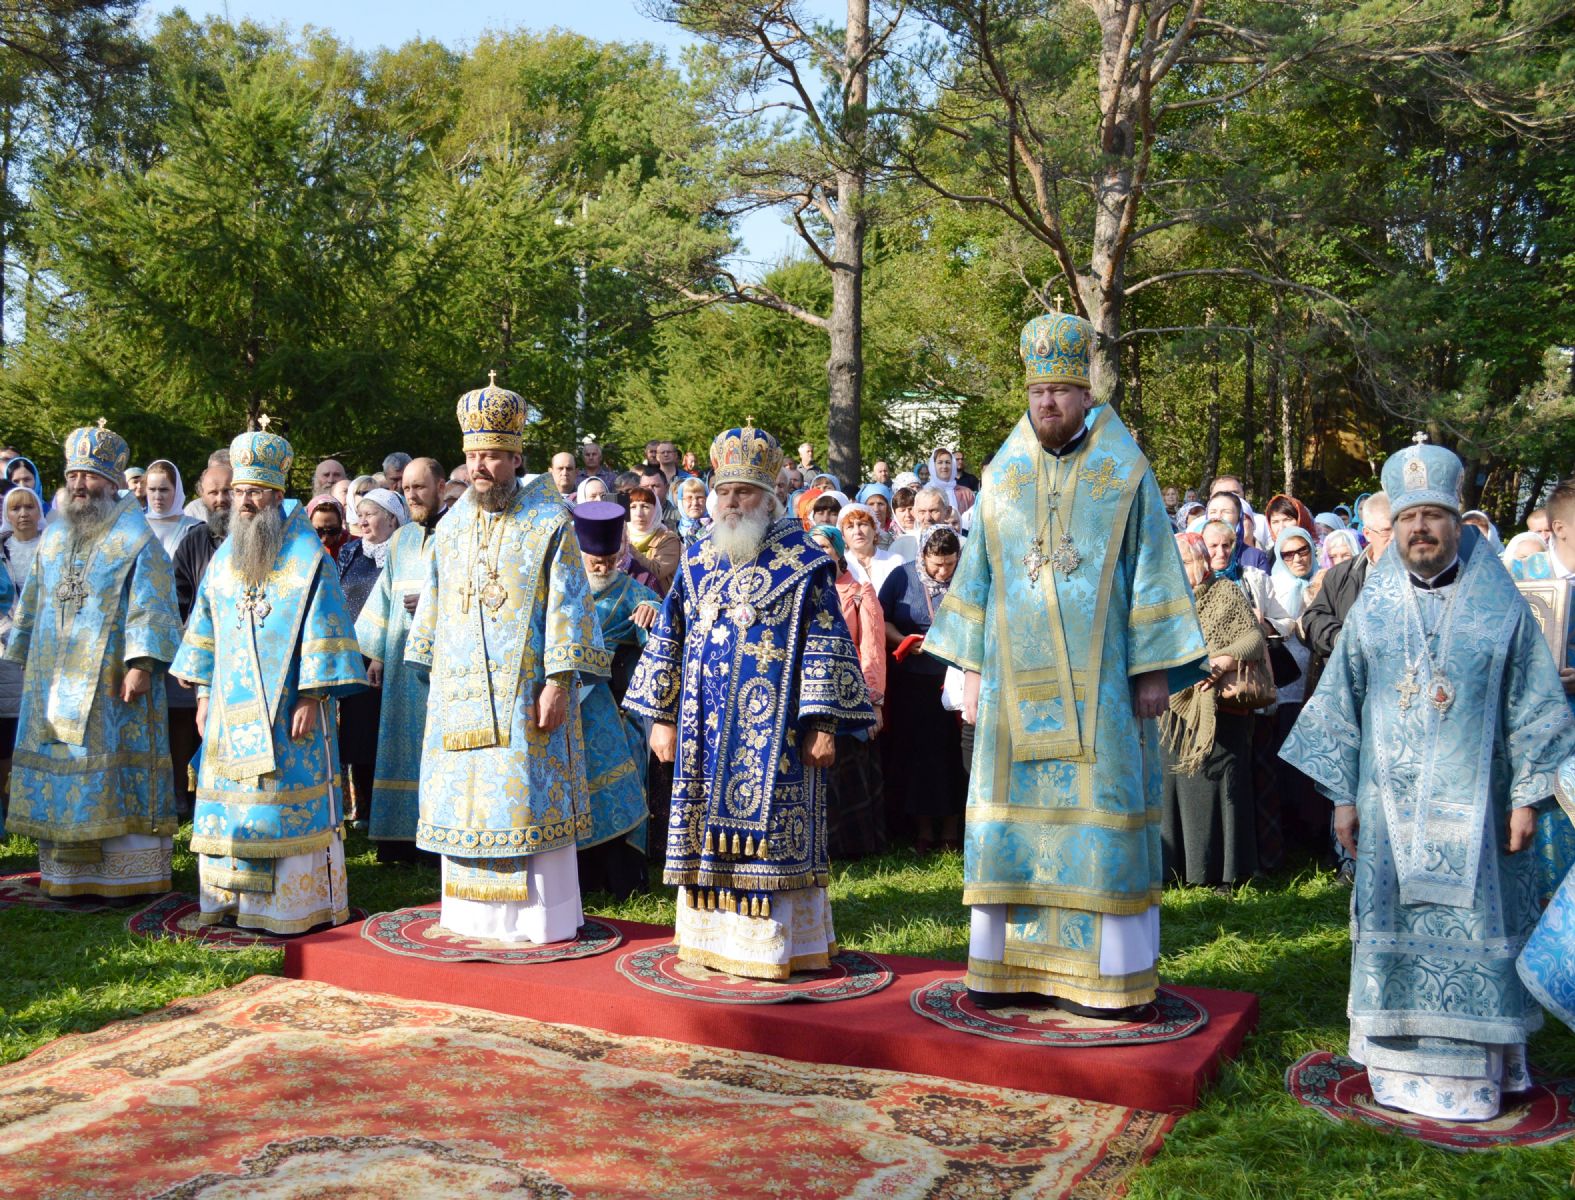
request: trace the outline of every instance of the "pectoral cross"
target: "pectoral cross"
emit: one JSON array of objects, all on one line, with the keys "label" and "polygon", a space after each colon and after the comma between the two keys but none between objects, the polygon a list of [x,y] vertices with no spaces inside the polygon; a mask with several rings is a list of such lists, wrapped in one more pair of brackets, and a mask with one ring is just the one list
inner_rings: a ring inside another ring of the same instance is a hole
[{"label": "pectoral cross", "polygon": [[1398,709],[1403,713],[1408,711],[1415,696],[1423,690],[1416,682],[1416,669],[1410,668],[1400,682],[1395,685],[1395,689],[1399,695]]},{"label": "pectoral cross", "polygon": [[1041,538],[1035,538],[1031,544],[1031,550],[1023,556],[1022,563],[1026,570],[1030,581],[1037,584],[1040,573],[1048,561],[1043,553],[1043,544]]},{"label": "pectoral cross", "polygon": [[471,600],[475,593],[475,588],[470,580],[466,579],[458,589],[461,600],[461,608],[462,614],[468,614],[470,608]]},{"label": "pectoral cross", "polygon": [[237,604],[237,620],[240,625],[250,615],[260,625],[271,612],[271,604],[267,599],[265,587],[249,585],[244,590]]},{"label": "pectoral cross", "polygon": [[74,563],[67,570],[65,576],[56,588],[56,599],[61,606],[74,616],[88,595],[84,574],[79,566]]}]

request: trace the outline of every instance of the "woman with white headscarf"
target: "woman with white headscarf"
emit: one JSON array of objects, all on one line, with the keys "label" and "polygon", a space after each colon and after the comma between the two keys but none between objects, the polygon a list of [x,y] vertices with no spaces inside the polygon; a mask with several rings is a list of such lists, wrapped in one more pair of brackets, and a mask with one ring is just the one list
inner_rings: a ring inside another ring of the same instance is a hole
[{"label": "woman with white headscarf", "polygon": [[[47,521],[38,498],[30,488],[18,486],[6,493],[0,500],[0,652],[9,639],[15,607],[41,541],[41,532]],[[16,734],[24,672],[22,664],[0,659],[0,793],[4,792]]]},{"label": "woman with white headscarf", "polygon": [[[356,507],[362,532],[359,540],[346,542],[338,554],[338,570],[352,621],[358,616],[386,563],[389,539],[409,518],[401,496],[385,488],[374,488],[361,495]],[[349,783],[349,820],[359,825],[368,819],[373,785],[380,718],[380,691],[369,689],[339,701],[339,744],[342,773]]]},{"label": "woman with white headscarf", "polygon": [[606,483],[600,476],[592,475],[580,482],[575,493],[575,505],[593,502],[605,499],[608,493],[608,488]]},{"label": "woman with white headscarf", "polygon": [[188,530],[203,523],[183,513],[186,498],[180,473],[174,463],[165,459],[158,459],[145,468],[143,479],[143,494],[146,520],[168,555],[173,558],[177,546]]},{"label": "woman with white headscarf", "polygon": [[942,493],[953,513],[960,515],[972,508],[975,498],[972,490],[957,483],[955,477],[955,461],[950,450],[945,447],[936,447],[928,461],[928,485]]}]

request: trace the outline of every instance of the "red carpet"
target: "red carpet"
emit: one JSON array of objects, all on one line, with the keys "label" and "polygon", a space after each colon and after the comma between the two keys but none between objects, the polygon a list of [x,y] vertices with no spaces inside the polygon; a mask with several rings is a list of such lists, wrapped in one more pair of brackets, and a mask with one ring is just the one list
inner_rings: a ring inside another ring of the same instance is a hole
[{"label": "red carpet", "polygon": [[1208,1011],[1209,1022],[1193,1036],[1163,1043],[1085,1048],[1032,1048],[949,1029],[912,1011],[909,998],[916,988],[961,974],[958,963],[883,955],[879,959],[896,977],[892,985],[872,995],[833,1004],[722,1005],[654,994],[619,976],[614,963],[621,955],[670,943],[670,928],[600,918],[625,934],[620,954],[528,966],[506,966],[483,962],[447,963],[389,955],[369,944],[354,924],[301,937],[285,947],[285,975],[422,1001],[444,1002],[608,1031],[774,1055],[802,1061],[909,1072],[980,1084],[1070,1096],[1129,1107],[1171,1112],[1191,1109],[1224,1060],[1235,1055],[1257,1020],[1258,1002],[1253,994],[1173,986]]},{"label": "red carpet", "polygon": [[1174,1116],[898,1073],[831,1067],[543,1023],[466,1008],[346,991],[319,983],[257,977],[227,989],[46,1045],[22,1062],[0,1068],[0,1171],[7,1200],[157,1196],[163,1200],[631,1200],[903,1198],[907,1200],[1108,1200],[1156,1149]]}]

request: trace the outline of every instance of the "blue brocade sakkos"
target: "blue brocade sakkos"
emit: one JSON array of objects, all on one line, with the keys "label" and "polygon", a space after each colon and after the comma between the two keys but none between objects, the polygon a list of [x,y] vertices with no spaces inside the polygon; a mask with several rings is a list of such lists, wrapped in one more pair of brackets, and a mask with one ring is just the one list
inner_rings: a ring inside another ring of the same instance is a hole
[{"label": "blue brocade sakkos", "polygon": [[[13,768],[8,831],[39,840],[44,890],[50,894],[136,894],[169,889],[167,848],[159,879],[129,872],[123,886],[105,876],[103,842],[129,836],[170,838],[177,828],[163,672],[179,648],[180,629],[171,564],[133,497],[122,498],[109,528],[97,542],[74,553],[70,523],[58,520],[43,531],[37,556],[12,613],[14,622],[5,657],[25,667]],[[153,669],[151,690],[128,706],[120,697],[126,669],[139,664]],[[74,873],[95,879],[78,887],[67,880]],[[82,585],[61,590],[70,575]]]},{"label": "blue brocade sakkos", "polygon": [[708,896],[706,906],[753,915],[768,912],[771,894],[828,884],[824,769],[804,766],[800,746],[814,721],[837,733],[851,733],[875,721],[857,655],[842,616],[832,561],[794,521],[779,521],[767,531],[758,554],[751,561],[733,564],[718,551],[709,536],[688,547],[624,700],[626,710],[677,726],[677,745],[664,881]]},{"label": "blue brocade sakkos", "polygon": [[[294,913],[309,885],[293,875],[289,886],[302,894],[286,898],[276,894],[280,861],[329,849],[340,841],[343,810],[336,779],[337,746],[333,706],[325,702],[308,737],[298,741],[291,737],[292,712],[302,694],[327,699],[353,693],[366,685],[361,656],[336,571],[300,507],[286,500],[284,545],[261,589],[249,587],[233,566],[230,541],[220,546],[202,579],[172,673],[194,684],[209,703],[206,734],[197,765],[197,791],[191,844],[205,890],[241,907],[241,923],[279,933],[298,932],[321,922],[345,920],[349,910],[341,889],[324,890],[299,916],[281,917],[267,898],[274,896]],[[204,908],[203,920],[219,921],[224,911]]]},{"label": "blue brocade sakkos", "polygon": [[[622,835],[642,854],[647,850],[648,813],[645,787],[648,755],[645,730],[637,718],[621,712],[608,680],[599,679],[582,690],[581,710],[587,756],[588,785],[593,796],[593,833],[579,843],[583,850]],[[613,582],[594,598],[597,618],[608,653],[615,656],[620,645],[644,646],[648,633],[632,620],[635,609],[644,603],[660,608],[661,600],[655,592],[619,571]]]},{"label": "blue brocade sakkos", "polygon": [[1004,955],[999,961],[970,953],[967,985],[988,992],[1032,991],[1104,1009],[1151,1001],[1158,983],[1154,966],[1109,973],[1101,967],[1116,957],[1106,946],[1112,919],[1151,918],[1162,893],[1162,765],[1157,728],[1133,715],[1132,678],[1148,672],[1169,671],[1173,693],[1195,681],[1207,652],[1167,515],[1149,464],[1114,411],[1103,407],[1091,413],[1083,443],[1057,458],[1046,453],[1025,414],[986,469],[973,527],[948,592],[924,643],[924,653],[982,675],[964,843],[964,904],[1006,910]]},{"label": "blue brocade sakkos", "polygon": [[[1543,802],[1553,793],[1556,768],[1575,750],[1575,726],[1554,666],[1523,598],[1478,533],[1462,529],[1460,570],[1448,628],[1429,630],[1423,655],[1408,575],[1393,546],[1371,571],[1320,682],[1280,752],[1336,804],[1355,804],[1360,824],[1352,914],[1352,963],[1349,1002],[1352,1057],[1376,1069],[1417,1077],[1477,1079],[1542,1025],[1542,1014],[1517,976],[1514,964],[1537,920],[1537,863],[1531,854],[1504,852],[1509,810]],[[1445,679],[1454,690],[1453,701],[1435,704],[1430,699]],[[1436,662],[1443,679],[1428,676],[1428,661]]]},{"label": "blue brocade sakkos", "polygon": [[545,474],[518,490],[502,513],[486,515],[467,493],[440,522],[421,600],[406,643],[406,661],[430,672],[431,698],[423,745],[417,846],[446,856],[445,895],[459,899],[508,902],[529,901],[526,857],[568,847],[593,836],[596,826],[587,779],[587,753],[578,702],[571,700],[569,719],[550,734],[536,725],[534,711],[540,691],[552,677],[570,687],[608,676],[611,658],[604,646],[569,510]]}]

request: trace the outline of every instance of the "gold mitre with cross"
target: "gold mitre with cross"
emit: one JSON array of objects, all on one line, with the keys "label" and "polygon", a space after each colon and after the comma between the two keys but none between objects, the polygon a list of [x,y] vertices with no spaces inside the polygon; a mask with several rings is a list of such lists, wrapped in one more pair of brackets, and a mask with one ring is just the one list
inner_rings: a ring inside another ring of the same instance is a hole
[{"label": "gold mitre with cross", "polygon": [[713,441],[710,454],[713,471],[711,484],[713,488],[725,483],[747,483],[773,493],[782,466],[784,455],[776,439],[766,431],[755,428],[751,417],[740,427],[723,431]]},{"label": "gold mitre with cross", "polygon": [[527,417],[527,406],[521,395],[496,385],[496,371],[491,371],[488,386],[466,392],[458,401],[456,412],[463,436],[464,451],[499,450],[521,454],[523,447],[523,431]]},{"label": "gold mitre with cross", "polygon": [[282,492],[286,490],[294,458],[293,450],[288,441],[281,436],[267,431],[271,420],[265,413],[257,419],[259,429],[238,435],[231,443],[230,452],[234,486],[260,486]]},{"label": "gold mitre with cross", "polygon": [[1020,355],[1025,365],[1027,382],[1066,383],[1085,388],[1090,387],[1090,360],[1094,334],[1091,323],[1076,315],[1053,312],[1036,316],[1024,326],[1020,336]]},{"label": "gold mitre with cross", "polygon": [[66,473],[77,471],[92,472],[110,480],[119,490],[126,487],[125,471],[129,463],[129,447],[125,440],[107,428],[107,420],[100,417],[95,425],[74,429],[64,440],[65,468]]}]

